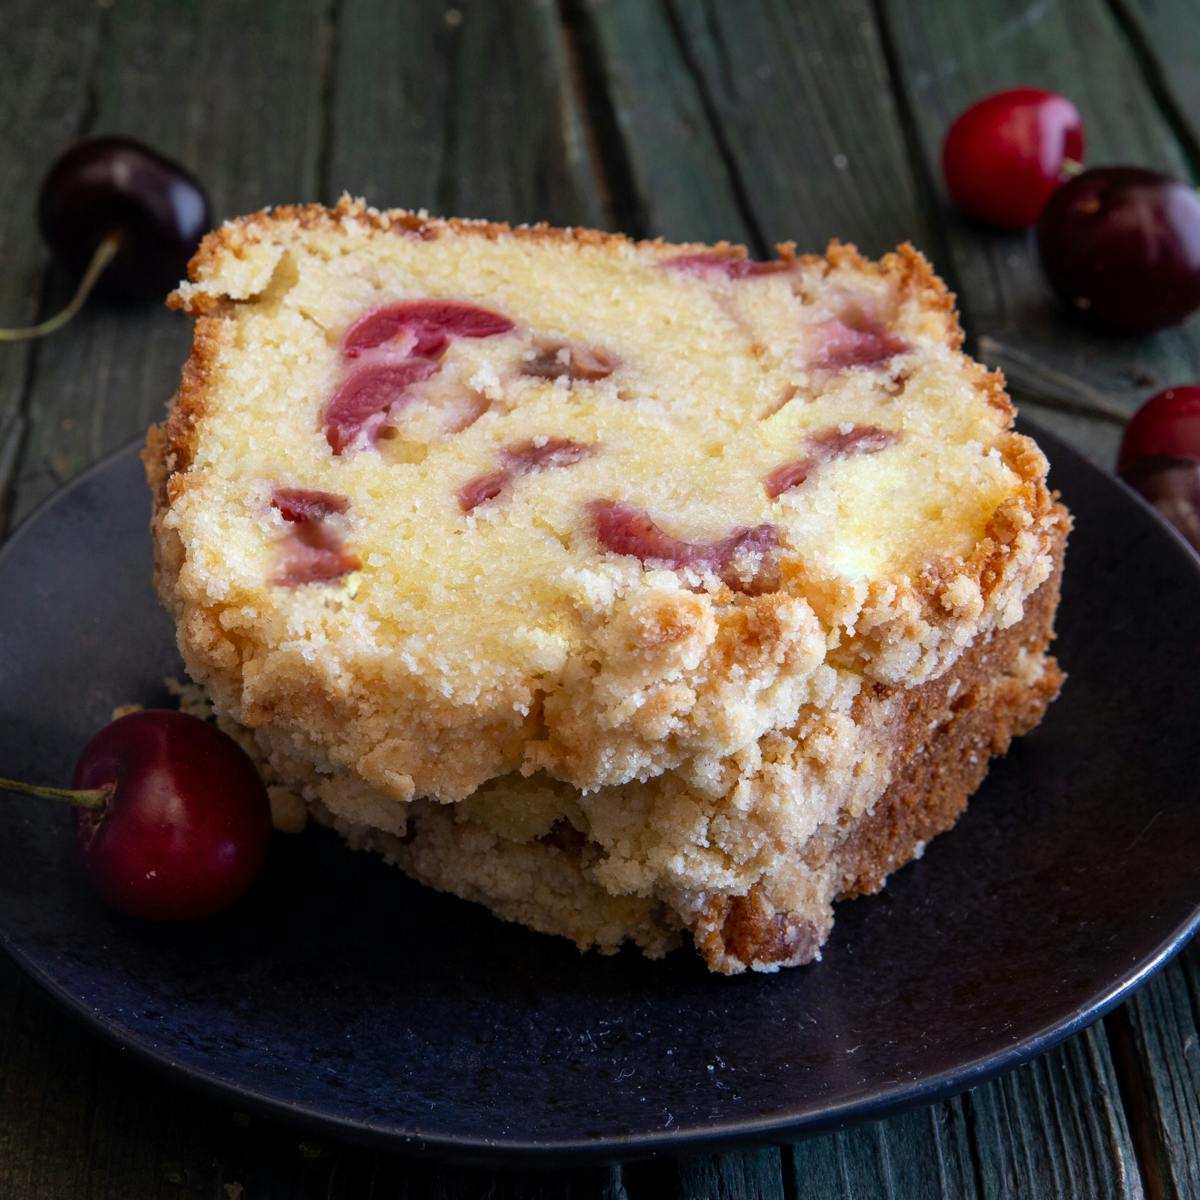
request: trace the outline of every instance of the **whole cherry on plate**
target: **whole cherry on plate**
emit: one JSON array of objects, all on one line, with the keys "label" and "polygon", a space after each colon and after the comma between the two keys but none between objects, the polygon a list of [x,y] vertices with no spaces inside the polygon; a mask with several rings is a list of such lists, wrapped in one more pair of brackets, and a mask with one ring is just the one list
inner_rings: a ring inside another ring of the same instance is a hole
[{"label": "whole cherry on plate", "polygon": [[1200,384],[1171,388],[1154,395],[1137,412],[1126,427],[1119,450],[1117,465],[1119,474],[1161,512],[1200,554]]},{"label": "whole cherry on plate", "polygon": [[1074,104],[1064,96],[1038,88],[1020,87],[989,95],[962,112],[952,124],[943,143],[942,166],[947,188],[959,206],[976,219],[1005,230],[1033,226],[1046,203],[1066,178],[1082,164],[1085,142],[1082,120]]},{"label": "whole cherry on plate", "polygon": [[190,921],[210,917],[229,907],[249,889],[265,862],[272,832],[269,800],[250,757],[231,738],[199,718],[168,710],[143,710],[121,717],[99,731],[85,747],[75,767],[72,789],[42,788],[0,778],[0,788],[67,801],[76,808],[76,834],[88,880],[107,903],[131,915],[154,921]]},{"label": "whole cherry on plate", "polygon": [[1068,182],[1048,202],[1037,224],[1038,249],[1047,280],[1062,300],[1102,326],[1124,334],[1146,333],[1178,323],[1200,306],[1200,195],[1188,184],[1161,173],[1140,168],[1116,166],[1087,170]]},{"label": "whole cherry on plate", "polygon": [[74,297],[63,311],[38,325],[24,329],[0,330],[0,341],[20,340],[44,335],[60,327],[74,315],[94,288],[126,298],[161,298],[185,275],[188,262],[211,223],[209,203],[202,185],[184,168],[134,139],[112,136],[82,141],[68,150],[51,166],[41,186],[38,201],[39,224],[46,243],[61,263],[81,280]]}]

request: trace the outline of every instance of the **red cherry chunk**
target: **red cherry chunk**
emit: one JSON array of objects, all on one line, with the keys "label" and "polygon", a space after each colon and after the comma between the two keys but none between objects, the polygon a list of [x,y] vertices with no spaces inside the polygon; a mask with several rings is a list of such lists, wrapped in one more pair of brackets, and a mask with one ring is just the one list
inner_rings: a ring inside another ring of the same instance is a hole
[{"label": "red cherry chunk", "polygon": [[211,916],[230,906],[247,891],[263,867],[272,834],[269,801],[253,764],[237,743],[204,721],[178,712],[148,710],[126,715],[103,729],[90,741],[77,762],[72,787],[79,789],[113,788],[111,796],[103,810],[76,809],[77,838],[88,878],[104,901],[133,916],[156,921],[196,920]]},{"label": "red cherry chunk", "polygon": [[594,453],[594,446],[559,438],[549,438],[541,442],[528,441],[505,448],[501,454],[502,468],[470,480],[459,489],[458,496],[460,506],[464,512],[470,512],[480,504],[497,497],[517,478],[535,471],[573,465]]},{"label": "red cherry chunk", "polygon": [[482,338],[505,334],[514,328],[513,322],[502,315],[474,305],[440,300],[422,300],[396,303],[373,311],[356,321],[346,333],[343,343],[343,354],[352,359],[366,351],[389,343],[398,342],[406,353],[414,356],[437,357],[443,352],[452,337]]},{"label": "red cherry chunk", "polygon": [[817,369],[840,370],[855,366],[877,365],[909,349],[908,342],[877,319],[859,310],[847,310],[840,318],[831,318],[814,326],[812,331],[820,345],[809,365]]},{"label": "red cherry chunk", "polygon": [[353,372],[340,387],[324,412],[324,430],[327,441],[336,456],[357,441],[372,443],[390,411],[411,398],[411,389],[437,371],[437,364],[429,359],[418,359],[388,360],[365,364]]},{"label": "red cherry chunk", "polygon": [[573,465],[594,452],[594,446],[560,438],[548,438],[543,441],[529,440],[507,448],[502,452],[505,463],[513,469],[526,471],[540,468]]},{"label": "red cherry chunk", "polygon": [[708,568],[719,574],[730,587],[743,591],[745,584],[732,569],[740,558],[763,554],[779,545],[779,535],[776,526],[766,524],[736,530],[725,538],[703,543],[690,543],[666,533],[646,511],[612,500],[597,500],[590,503],[589,512],[597,539],[604,548],[614,553],[636,557],[642,562],[656,562],[673,569],[692,567]]},{"label": "red cherry chunk", "polygon": [[738,255],[713,251],[680,255],[668,259],[659,264],[664,268],[696,275],[718,275],[730,279],[739,279],[785,272],[791,269],[791,263],[784,260],[757,261]]},{"label": "red cherry chunk", "polygon": [[764,487],[768,496],[773,499],[803,484],[815,470],[832,461],[856,455],[877,453],[895,443],[901,435],[897,432],[873,426],[855,426],[848,430],[833,427],[811,435],[806,440],[809,451],[804,457],[774,469],[764,479]]},{"label": "red cherry chunk", "polygon": [[510,471],[505,468],[500,469],[475,477],[459,488],[458,495],[460,508],[465,512],[471,512],[482,503],[496,498],[508,487],[512,478]]},{"label": "red cherry chunk", "polygon": [[1005,230],[1033,226],[1043,208],[1065,178],[1069,163],[1082,163],[1085,143],[1082,121],[1074,104],[1063,96],[1037,88],[1022,87],[992,94],[966,109],[952,124],[943,143],[942,166],[947,188],[958,205],[976,219]]},{"label": "red cherry chunk", "polygon": [[302,523],[321,520],[330,515],[347,513],[350,505],[348,497],[323,491],[293,488],[276,488],[273,493],[272,504],[286,521],[297,523]]},{"label": "red cherry chunk", "polygon": [[1048,281],[1061,300],[1104,327],[1125,334],[1145,333],[1177,324],[1200,305],[1200,197],[1190,185],[1160,173],[1132,167],[1107,167],[1086,171],[1065,184],[1047,204],[1037,225],[1038,252]]},{"label": "red cherry chunk", "polygon": [[316,583],[332,582],[361,567],[361,560],[348,549],[338,534],[319,521],[307,521],[296,526],[281,543],[284,564],[273,580],[281,586],[299,586]]}]

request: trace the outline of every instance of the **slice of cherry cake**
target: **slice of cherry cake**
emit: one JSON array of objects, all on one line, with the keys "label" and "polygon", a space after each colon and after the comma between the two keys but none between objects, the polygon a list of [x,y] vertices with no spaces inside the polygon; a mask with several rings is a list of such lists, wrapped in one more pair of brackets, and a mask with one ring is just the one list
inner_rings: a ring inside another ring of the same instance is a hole
[{"label": "slice of cherry cake", "polygon": [[374,847],[421,880],[489,905],[499,915],[609,950],[630,939],[656,955],[688,931],[714,970],[768,969],[816,957],[837,897],[872,890],[955,819],[995,753],[1037,722],[1061,681],[1048,647],[1068,518],[1045,487],[1046,461],[1032,441],[1015,433],[1002,379],[964,356],[951,296],[911,246],[871,263],[847,246],[755,263],[738,247],[639,243],[594,231],[522,228],[372,210],[346,199],[336,209],[284,207],[229,223],[206,239],[171,303],[195,317],[194,345],[170,414],[147,443],[159,585],[190,674],[208,689],[220,719],[252,739],[265,768],[356,844]]}]

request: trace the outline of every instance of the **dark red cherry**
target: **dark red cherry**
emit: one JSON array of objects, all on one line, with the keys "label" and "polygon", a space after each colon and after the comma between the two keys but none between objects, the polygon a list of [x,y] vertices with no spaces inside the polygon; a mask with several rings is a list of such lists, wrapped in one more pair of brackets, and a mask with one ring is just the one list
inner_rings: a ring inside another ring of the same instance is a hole
[{"label": "dark red cherry", "polygon": [[1177,528],[1196,550],[1200,553],[1200,386],[1185,386],[1165,390],[1155,395],[1138,410],[1125,430],[1118,456],[1118,470],[1122,477],[1148,500]]},{"label": "dark red cherry", "polygon": [[111,294],[139,298],[161,298],[185,276],[188,261],[211,224],[209,205],[201,184],[184,169],[136,140],[122,137],[101,137],[76,144],[54,163],[42,184],[38,202],[39,222],[44,238],[56,256],[75,275],[83,275],[101,241],[113,235],[119,239],[118,251],[96,285]]},{"label": "dark red cherry", "polygon": [[1120,333],[1141,334],[1176,324],[1200,305],[1200,196],[1187,184],[1160,173],[1133,167],[1106,167],[1085,171],[1064,185],[1047,204],[1037,225],[1038,248],[1047,279],[1061,299],[1104,327]]},{"label": "dark red cherry", "polygon": [[148,710],[126,715],[101,730],[86,746],[76,766],[72,787],[87,790],[112,788],[106,804],[98,809],[76,808],[77,836],[89,880],[107,903],[134,916],[157,921],[188,921],[209,917],[229,907],[247,891],[263,867],[272,832],[269,803],[262,783],[249,757],[231,738],[200,719],[176,711]]},{"label": "dark red cherry", "polygon": [[1118,470],[1123,471],[1139,460],[1154,457],[1174,457],[1200,463],[1200,384],[1168,388],[1154,395],[1141,406],[1130,420],[1123,434],[1118,456]]},{"label": "dark red cherry", "polygon": [[1040,89],[1025,87],[994,93],[966,109],[952,124],[943,143],[942,166],[947,187],[957,204],[978,220],[1007,230],[1033,226],[1049,198],[1067,177],[1069,170],[1082,162],[1085,142],[1081,118],[1073,103],[1061,95]]}]

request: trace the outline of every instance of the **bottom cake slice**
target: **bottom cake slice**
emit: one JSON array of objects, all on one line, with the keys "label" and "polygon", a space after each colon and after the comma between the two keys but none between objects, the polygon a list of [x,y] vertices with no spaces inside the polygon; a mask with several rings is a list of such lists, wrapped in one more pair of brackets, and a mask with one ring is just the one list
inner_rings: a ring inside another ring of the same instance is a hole
[{"label": "bottom cake slice", "polygon": [[[315,780],[304,792],[315,818],[338,829],[353,847],[377,852],[420,882],[488,906],[496,915],[607,953],[631,941],[653,958],[668,952],[688,933],[711,971],[771,971],[816,960],[833,924],[834,901],[878,891],[892,872],[922,854],[927,841],[953,825],[986,774],[990,757],[1006,752],[1011,739],[1036,727],[1064,678],[1047,649],[1053,633],[1065,532],[1064,521],[1052,574],[1026,602],[1022,620],[967,649],[947,672],[924,685],[906,689],[876,685],[859,693],[831,735],[843,745],[819,751],[813,723],[828,714],[808,714],[792,737],[771,734],[759,753],[792,768],[793,792],[762,790],[747,797],[701,797],[693,786],[671,776],[583,795],[554,780],[513,777],[495,781],[464,802],[445,805],[423,800],[405,806]],[[379,828],[384,805],[393,810]]]}]

